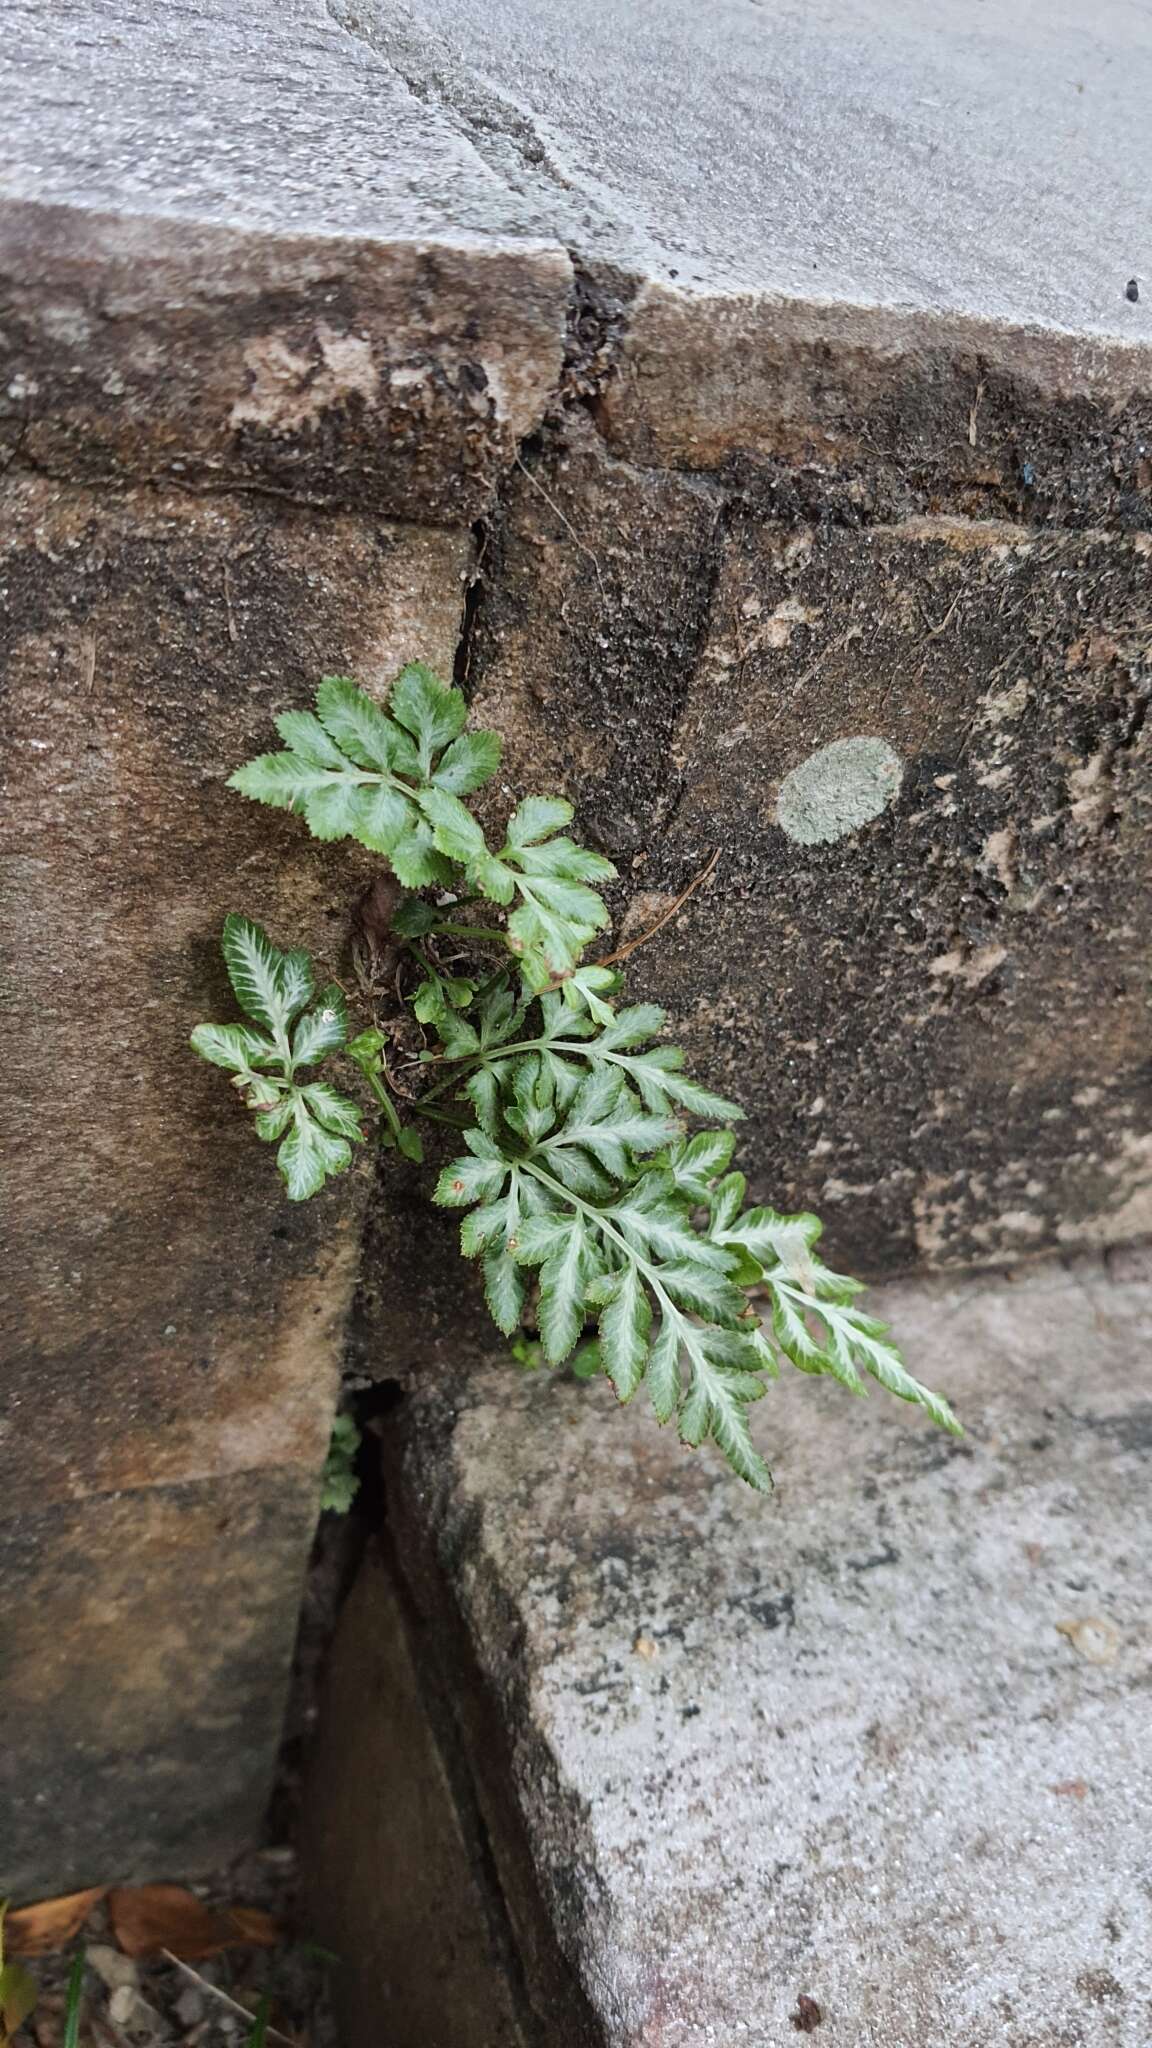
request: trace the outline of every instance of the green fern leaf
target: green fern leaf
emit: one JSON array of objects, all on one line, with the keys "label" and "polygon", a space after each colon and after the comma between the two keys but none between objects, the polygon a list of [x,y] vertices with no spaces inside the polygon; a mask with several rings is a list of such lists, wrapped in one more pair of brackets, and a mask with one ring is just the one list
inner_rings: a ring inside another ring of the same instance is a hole
[{"label": "green fern leaf", "polygon": [[680,1359],[681,1353],[680,1318],[663,1314],[650,1348],[647,1375],[649,1396],[658,1422],[666,1425],[677,1411],[681,1396]]},{"label": "green fern leaf", "polygon": [[361,787],[353,810],[354,836],[368,849],[382,854],[390,859],[396,846],[416,832],[420,825],[420,817],[414,802],[395,787],[378,784]]},{"label": "green fern leaf", "polygon": [[[492,1148],[487,1155],[459,1157],[445,1166],[439,1177],[433,1199],[441,1207],[466,1207],[477,1201],[490,1201],[500,1194],[510,1169],[509,1164]],[[482,1132],[467,1132],[466,1142],[482,1137],[486,1146],[490,1142]]]},{"label": "green fern leaf", "polygon": [[505,1249],[488,1253],[483,1262],[484,1289],[486,1301],[497,1327],[508,1337],[519,1328],[527,1290],[522,1269]]},{"label": "green fern leaf", "polygon": [[348,764],[344,753],[313,713],[291,710],[277,716],[275,722],[276,728],[288,751],[304,763],[315,768],[345,771]]},{"label": "green fern leaf", "polygon": [[328,1131],[356,1142],[362,1141],[363,1133],[360,1124],[360,1110],[356,1104],[326,1083],[319,1082],[305,1085],[299,1092],[312,1115]]},{"label": "green fern leaf", "polygon": [[194,1050],[206,1061],[244,1075],[259,1066],[280,1060],[279,1050],[272,1041],[248,1026],[202,1024],[193,1030],[190,1041]]},{"label": "green fern leaf", "polygon": [[648,1358],[652,1310],[650,1299],[639,1272],[631,1264],[617,1280],[613,1297],[602,1310],[599,1319],[599,1338],[604,1365],[620,1399],[626,1402],[632,1398],[642,1381]]},{"label": "green fern leaf", "polygon": [[425,664],[411,663],[401,671],[389,694],[391,715],[416,741],[422,774],[426,779],[431,772],[433,757],[459,735],[467,719],[467,705],[462,693],[445,685]]},{"label": "green fern leaf", "polygon": [[[278,1095],[264,1107],[258,1109],[253,1121],[257,1136],[264,1142],[274,1142],[284,1134],[294,1114],[295,1092],[291,1090],[282,1095]],[[256,1105],[249,1097],[248,1106],[256,1109]]]},{"label": "green fern leaf", "polygon": [[340,765],[346,767],[349,760],[364,769],[379,772],[392,770],[401,764],[414,767],[410,743],[391,718],[349,678],[330,676],[322,679],[316,694],[316,704],[319,721],[341,756]]},{"label": "green fern leaf", "polygon": [[437,787],[458,797],[472,793],[493,777],[499,768],[502,750],[501,741],[497,734],[485,731],[463,732],[450,744],[440,758],[431,779]]},{"label": "green fern leaf", "polygon": [[446,886],[454,880],[451,862],[435,848],[430,826],[422,822],[388,849],[388,857],[398,880],[407,888]]},{"label": "green fern leaf", "polygon": [[546,1356],[550,1364],[559,1364],[575,1346],[583,1329],[585,1317],[585,1292],[588,1274],[588,1248],[586,1224],[579,1214],[566,1218],[555,1247],[540,1269],[537,1321]]},{"label": "green fern leaf", "polygon": [[292,1059],[294,1065],[315,1064],[329,1053],[343,1047],[347,1037],[347,1009],[343,992],[337,984],[330,984],[321,991],[318,1006],[305,1012],[296,1023],[292,1039]]},{"label": "green fern leaf", "polygon": [[510,847],[519,848],[531,845],[560,831],[572,821],[574,814],[573,806],[564,799],[542,796],[529,796],[520,803],[507,827],[507,842]]},{"label": "green fern leaf", "polygon": [[419,801],[424,814],[432,828],[437,848],[451,859],[467,866],[488,853],[482,828],[460,799],[445,789],[433,785],[421,791]]},{"label": "green fern leaf", "polygon": [[225,919],[222,937],[222,951],[231,984],[241,1009],[274,1032],[284,1032],[313,993],[311,969],[306,953],[284,954],[272,944],[263,928],[243,916],[232,914]]},{"label": "green fern leaf", "polygon": [[292,1122],[278,1149],[277,1163],[285,1182],[289,1199],[298,1202],[309,1198],[320,1190],[327,1179],[345,1170],[351,1163],[351,1149],[347,1140],[325,1129],[310,1113],[302,1093],[298,1091],[294,1097]]}]

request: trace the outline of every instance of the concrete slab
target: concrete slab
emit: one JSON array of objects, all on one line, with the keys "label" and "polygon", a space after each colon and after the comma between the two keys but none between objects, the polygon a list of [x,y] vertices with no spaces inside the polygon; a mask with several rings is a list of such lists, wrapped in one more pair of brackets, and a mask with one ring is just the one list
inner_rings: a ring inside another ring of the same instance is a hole
[{"label": "concrete slab", "polygon": [[538,212],[490,172],[477,153],[315,0],[274,7],[203,0],[189,8],[70,5],[65,14],[6,0],[0,71],[11,115],[0,176],[0,265],[6,312],[0,355],[0,420],[7,446],[54,474],[75,479],[171,477],[179,485],[265,487],[296,498],[452,524],[475,516],[522,437],[537,427],[559,374],[572,266]]},{"label": "concrete slab", "polygon": [[[691,294],[743,294],[968,315],[1011,327],[1047,327],[1126,340],[1152,339],[1152,273],[1145,196],[1152,169],[1146,102],[1152,83],[1152,34],[1144,11],[1117,0],[1093,8],[1003,0],[974,9],[964,0],[829,0],[766,7],[757,0],[671,0],[617,8],[596,0],[542,6],[538,0],[421,0],[338,0],[337,12],[444,112],[503,177],[541,200],[566,243],[591,264],[600,259]],[[1125,288],[1144,268],[1149,286],[1134,303]]]},{"label": "concrete slab", "polygon": [[5,0],[3,74],[11,110],[0,187],[3,198],[109,214],[202,223],[278,236],[453,241],[465,247],[500,237],[552,241],[544,212],[519,195],[363,40],[349,34],[322,0],[283,0],[272,10],[255,0],[194,0],[178,7],[75,0],[48,14],[32,0]]},{"label": "concrete slab", "polygon": [[583,294],[575,331],[587,333],[593,410],[615,453],[633,462],[710,471],[755,460],[792,482],[798,469],[844,488],[919,485],[934,510],[943,491],[963,490],[969,514],[983,505],[1051,518],[1130,520],[1149,479],[1152,284],[1142,285],[1152,44],[1144,17],[1120,0],[1094,10],[1090,25],[1076,9],[1002,0],[974,11],[960,0],[925,8],[910,0],[763,7],[758,0],[664,0],[638,7],[435,0],[415,11],[394,0],[337,0],[336,14],[518,194],[537,205],[575,261]]},{"label": "concrete slab", "polygon": [[617,1413],[608,1388],[528,1378],[498,1360],[413,1395],[398,1461],[400,1548],[418,1590],[434,1560],[511,1732],[513,1784],[554,1923],[612,2048],[779,2048],[816,2024],[830,2048],[1145,2048],[1152,2014],[1147,1868],[1149,1830],[1147,1498],[1152,1260],[1136,1253],[982,1279],[887,1288],[874,1303],[897,1327],[919,1372],[948,1391],[969,1428],[962,1443],[941,1438],[877,1398],[860,1404],[827,1383],[783,1382],[759,1410],[757,1433],[776,1470],[777,1494],[764,1505],[635,1409]]}]

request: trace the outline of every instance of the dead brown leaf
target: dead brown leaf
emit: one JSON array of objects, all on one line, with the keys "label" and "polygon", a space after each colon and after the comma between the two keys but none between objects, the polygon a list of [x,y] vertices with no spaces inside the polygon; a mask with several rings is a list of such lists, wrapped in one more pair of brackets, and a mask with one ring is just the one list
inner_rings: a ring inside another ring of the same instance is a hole
[{"label": "dead brown leaf", "polygon": [[6,1944],[11,1953],[25,1956],[38,1956],[65,1948],[79,1931],[92,1909],[105,1895],[105,1887],[96,1887],[38,1902],[9,1912],[5,1924]]},{"label": "dead brown leaf", "polygon": [[1086,1796],[1089,1788],[1085,1780],[1078,1778],[1054,1783],[1049,1788],[1054,1794],[1082,1799]]},{"label": "dead brown leaf", "polygon": [[274,1946],[279,1938],[279,1928],[270,1915],[258,1909],[237,1907],[214,1909],[183,1887],[169,1884],[116,1888],[108,1894],[108,1908],[113,1931],[122,1951],[135,1958],[167,1950],[182,1960],[202,1960],[218,1954],[230,1946]]},{"label": "dead brown leaf", "polygon": [[240,1941],[247,1945],[274,1947],[281,1938],[281,1929],[271,1915],[259,1908],[231,1907],[226,1909],[226,1918],[238,1931]]}]

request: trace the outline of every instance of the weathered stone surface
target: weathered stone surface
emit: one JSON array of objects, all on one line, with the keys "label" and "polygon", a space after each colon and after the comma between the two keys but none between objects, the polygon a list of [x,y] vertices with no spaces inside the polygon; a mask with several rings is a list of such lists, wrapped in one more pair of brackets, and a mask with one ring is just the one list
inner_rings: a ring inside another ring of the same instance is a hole
[{"label": "weathered stone surface", "polygon": [[658,472],[640,472],[605,459],[596,434],[573,426],[551,463],[508,480],[503,519],[483,555],[483,595],[468,650],[475,719],[497,726],[506,736],[501,792],[532,785],[562,787],[581,804],[581,825],[613,852],[644,853],[667,814],[680,708],[704,648],[710,620],[711,585],[719,564],[723,499],[707,485]]},{"label": "weathered stone surface", "polygon": [[892,517],[940,510],[943,492],[966,514],[1148,523],[1152,285],[1139,277],[1152,153],[1146,114],[1152,55],[1144,25],[1118,0],[1075,29],[1016,0],[973,14],[963,0],[924,9],[904,0],[768,11],[741,0],[665,0],[644,12],[615,8],[608,34],[600,1],[501,0],[478,15],[474,0],[428,0],[415,18],[394,0],[340,0],[338,13],[516,193],[538,205],[607,313],[619,375],[596,378],[595,410],[617,454],[648,465],[741,470],[748,461],[783,502],[824,490]]},{"label": "weathered stone surface", "polygon": [[1152,900],[1150,534],[1066,531],[946,516],[860,524],[776,521],[707,481],[639,470],[607,459],[589,432],[531,481],[516,480],[470,650],[478,714],[509,731],[509,782],[550,782],[571,794],[595,839],[620,860],[632,899],[617,936],[630,939],[655,921],[718,848],[720,865],[705,891],[629,967],[631,988],[666,1003],[701,1072],[748,1105],[750,1168],[771,1200],[827,1210],[837,1254],[873,1269],[1000,1259],[1055,1245],[1122,1241],[1152,1230],[1146,980]]},{"label": "weathered stone surface", "polygon": [[667,2048],[788,2042],[801,1995],[819,2005],[828,2048],[1143,2047],[1152,1997],[1145,1869],[1148,1803],[1146,1522],[1152,1269],[1146,1255],[1036,1267],[992,1281],[932,1281],[886,1289],[873,1304],[897,1326],[918,1371],[948,1390],[970,1433],[957,1444],[877,1395],[868,1404],[796,1376],[772,1389],[756,1419],[778,1481],[770,1503],[750,1497],[712,1460],[684,1452],[640,1407],[617,1413],[609,1388],[524,1375],[498,1360],[450,1389],[432,1381],[400,1412],[393,1527],[418,1590],[436,1558],[513,1737],[513,1782],[553,1918],[609,2044]]},{"label": "weathered stone surface", "polygon": [[634,462],[725,473],[785,517],[831,510],[852,523],[867,515],[890,519],[942,511],[1083,526],[1106,522],[1146,528],[1152,509],[1152,366],[1147,341],[1106,340],[1055,331],[1010,330],[963,315],[944,317],[844,304],[776,303],[758,296],[694,300],[652,285],[630,305],[619,376],[604,384],[597,413],[613,452]]},{"label": "weathered stone surface", "polygon": [[[222,786],[229,769],[266,745],[274,711],[303,701],[324,670],[351,670],[379,688],[413,654],[450,664],[470,547],[467,536],[147,491],[110,497],[9,476],[0,493],[0,577],[7,625],[5,735],[8,765],[3,904],[9,987],[7,1233],[0,1497],[6,1522],[23,1513],[44,1529],[45,1558],[32,1599],[44,1637],[70,1628],[60,1551],[84,1550],[83,1500],[100,1530],[104,1496],[124,1494],[124,1531],[143,1531],[131,1570],[146,1584],[151,1511],[134,1490],[167,1487],[173,1517],[192,1482],[251,1488],[293,1530],[265,1546],[260,1517],[191,1530],[189,1560],[155,1565],[161,1599],[180,1603],[181,1570],[202,1589],[180,1625],[203,1638],[205,1717],[229,1667],[212,1610],[258,1571],[280,1644],[227,1681],[249,1692],[251,1743],[236,1767],[267,1775],[319,1466],[326,1446],[370,1164],[302,1209],[284,1203],[271,1151],[256,1144],[224,1076],[193,1058],[186,1039],[197,1020],[236,1014],[217,950],[222,916],[239,907],[342,973],[352,907],[370,862],[350,849],[319,849],[293,821],[245,803]],[[76,1854],[91,1876],[111,1875],[132,1826],[108,1834],[82,1786],[106,1750],[132,1751],[133,1668],[150,1653],[130,1616],[122,1629],[91,1630],[106,1676],[65,1687],[53,1711],[58,1775],[47,1781],[18,1666],[5,1679],[6,1746],[25,1761],[24,1796],[75,1812]],[[201,1807],[219,1813],[193,1744],[179,1766],[184,1690],[173,1681],[161,1750],[173,1848]],[[107,1561],[94,1532],[84,1594],[98,1615]],[[41,1878],[50,1887],[58,1873],[54,1834],[45,1832]],[[250,1818],[238,1803],[234,1840]]]},{"label": "weathered stone surface", "polygon": [[[0,409],[17,832],[8,902],[25,1002],[12,1035],[16,1289],[3,1512],[47,1516],[44,1631],[72,1626],[52,1534],[120,1494],[146,1530],[157,1499],[257,1482],[311,1494],[353,1271],[363,1177],[302,1213],[277,1207],[273,1168],[184,1046],[190,1023],[227,1000],[213,934],[237,900],[336,963],[364,863],[226,795],[220,777],[328,667],[380,684],[406,655],[452,663],[473,518],[485,516],[460,666],[510,743],[506,784],[566,786],[622,868],[620,935],[637,935],[720,846],[719,876],[636,966],[633,986],[667,999],[699,1064],[749,1101],[754,1174],[778,1200],[826,1207],[837,1254],[879,1269],[1129,1238],[1149,1226],[1143,935],[1149,920],[1147,749],[1151,291],[1136,278],[1149,159],[1145,33],[1115,0],[1075,32],[1011,1],[974,27],[958,0],[926,13],[884,0],[772,22],[743,0],[592,11],[429,0],[416,23],[389,0],[195,0],[186,8],[7,4],[6,162],[0,177]],[[386,1374],[453,1366],[462,1338],[443,1277],[418,1298],[442,1235],[421,1229],[406,1175],[402,1227],[374,1224],[368,1252],[400,1288],[385,1344],[382,1279],[364,1289],[357,1335]],[[169,1832],[92,1830],[91,1853],[191,1837],[204,1782],[156,1726],[151,1749],[171,1761]],[[85,1694],[69,1688],[53,1728],[62,1772],[27,1795],[82,1814],[72,1764],[96,1771]],[[284,1664],[272,1649],[251,1681],[252,1768],[265,1751]],[[204,1556],[203,1621],[234,1568],[226,1532]],[[103,1744],[134,1660],[110,1642]],[[271,1546],[285,1613],[303,1524]],[[203,1715],[227,1674],[206,1652]],[[1018,203],[1044,186],[1025,235]],[[49,1834],[38,1882],[58,1881]]]},{"label": "weathered stone surface", "polygon": [[301,1581],[316,1515],[316,1474],[303,1461],[44,1506],[0,1519],[0,1565],[8,1591],[0,1674],[4,1737],[0,1750],[0,1885],[7,1896],[33,1898],[113,1879],[151,1878],[218,1867],[257,1833],[270,1790]]},{"label": "weathered stone surface", "polygon": [[0,271],[6,302],[0,409],[7,449],[51,474],[78,480],[165,480],[202,489],[255,488],[302,501],[454,524],[475,516],[490,495],[495,471],[536,423],[558,371],[568,282],[567,260],[413,245],[248,236],[222,227],[95,215],[76,210],[12,206],[0,209]]},{"label": "weathered stone surface", "polygon": [[1146,107],[1152,64],[1147,21],[1121,0],[1102,0],[1089,17],[1005,0],[974,15],[966,0],[941,0],[929,10],[906,0],[817,0],[801,9],[762,8],[743,0],[664,0],[643,10],[578,0],[430,0],[413,11],[394,0],[337,0],[337,12],[444,113],[503,178],[547,205],[564,239],[584,259],[677,287],[687,298],[756,296],[983,318],[1006,329],[1040,328],[1125,339],[1152,340],[1152,294],[1128,300],[1125,284],[1146,258],[1146,193],[1152,162]]},{"label": "weathered stone surface", "polygon": [[527,202],[518,199],[388,67],[311,0],[269,8],[204,0],[185,10],[74,6],[65,38],[57,15],[7,0],[3,63],[9,118],[0,210],[0,270],[5,308],[0,356],[0,428],[9,451],[69,479],[162,477],[202,488],[268,488],[299,499],[456,524],[475,516],[522,437],[538,424],[559,372],[572,266]]}]

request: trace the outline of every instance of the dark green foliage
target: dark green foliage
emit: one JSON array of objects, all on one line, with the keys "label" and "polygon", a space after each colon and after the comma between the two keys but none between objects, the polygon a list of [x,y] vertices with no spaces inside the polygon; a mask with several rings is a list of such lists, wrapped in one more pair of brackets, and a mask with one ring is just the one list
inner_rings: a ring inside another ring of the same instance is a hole
[{"label": "dark green foliage", "polygon": [[354,1470],[356,1456],[361,1444],[361,1432],[350,1415],[338,1415],[333,1424],[329,1448],[322,1475],[321,1506],[323,1510],[344,1513],[348,1511],[359,1489],[359,1479]]},{"label": "dark green foliage", "polygon": [[[863,1393],[869,1376],[955,1432],[952,1410],[908,1373],[883,1326],[853,1305],[859,1286],[818,1259],[819,1221],[746,1204],[744,1177],[730,1169],[740,1108],[688,1076],[680,1049],[661,1042],[666,1016],[653,1004],[616,1008],[620,977],[612,963],[581,958],[609,918],[595,885],[614,876],[611,863],[565,836],[573,811],[564,799],[532,795],[518,805],[497,848],[461,800],[493,776],[500,757],[496,735],[465,732],[465,699],[416,663],[398,677],[385,710],[342,677],[323,681],[312,713],[288,712],[277,721],[286,751],[259,757],[230,779],[246,796],[300,813],[317,838],[351,837],[384,856],[404,888],[439,890],[440,903],[409,895],[393,914],[391,931],[414,965],[411,1008],[426,1033],[423,1093],[393,1087],[386,1032],[375,1025],[348,1043],[343,993],[330,986],[313,1007],[313,975],[306,954],[278,952],[258,927],[239,917],[226,921],[223,950],[238,1002],[253,1023],[199,1027],[192,1042],[203,1057],[229,1068],[263,1138],[280,1138],[279,1161],[293,1199],[303,1199],[348,1164],[359,1130],[355,1106],[323,1082],[300,1083],[295,1070],[343,1049],[382,1109],[381,1139],[418,1162],[423,1149],[408,1114],[459,1126],[463,1150],[440,1174],[433,1200],[462,1211],[461,1250],[480,1265],[488,1307],[522,1365],[569,1363],[581,1379],[606,1375],[622,1402],[646,1388],[655,1415],[694,1446],[711,1437],[738,1475],[762,1491],[772,1480],[749,1434],[749,1411],[785,1363]],[[479,898],[498,907],[502,923],[478,926],[467,912]],[[437,948],[467,947],[464,973]],[[495,973],[482,962],[483,947],[501,949]]]}]

